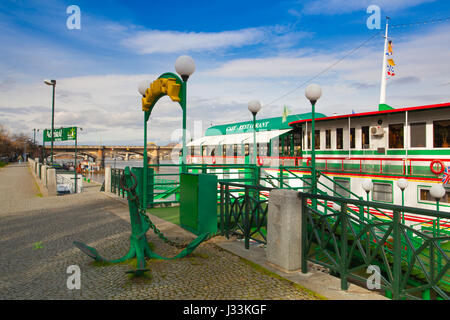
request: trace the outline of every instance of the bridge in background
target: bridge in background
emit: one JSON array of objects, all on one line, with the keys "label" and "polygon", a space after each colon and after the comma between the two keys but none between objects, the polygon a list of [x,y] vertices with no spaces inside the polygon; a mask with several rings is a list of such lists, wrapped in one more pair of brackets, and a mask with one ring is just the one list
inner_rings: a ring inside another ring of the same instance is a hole
[{"label": "bridge in background", "polygon": [[[100,166],[104,168],[105,157],[113,158],[120,158],[126,161],[130,160],[132,158],[142,158],[144,154],[144,146],[111,146],[89,145],[79,145],[77,148],[77,154],[85,157],[86,160],[91,160],[102,165]],[[177,146],[159,146],[152,144],[147,146],[148,163],[159,163],[159,160],[170,159],[172,152],[177,152],[177,150],[181,150],[181,148]],[[62,146],[53,146],[54,156],[70,155],[74,156],[75,152],[75,146],[66,145]],[[51,146],[45,146],[45,152],[48,157],[50,153]]]}]

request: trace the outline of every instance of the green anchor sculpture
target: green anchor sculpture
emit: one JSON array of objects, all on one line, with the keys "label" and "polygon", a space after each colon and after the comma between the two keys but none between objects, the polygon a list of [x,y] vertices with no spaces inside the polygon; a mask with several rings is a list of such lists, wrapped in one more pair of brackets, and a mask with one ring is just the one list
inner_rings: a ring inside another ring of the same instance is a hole
[{"label": "green anchor sculpture", "polygon": [[127,254],[118,259],[110,260],[103,258],[96,249],[78,241],[74,241],[73,244],[90,257],[98,261],[102,261],[112,263],[118,263],[137,257],[137,269],[128,271],[125,273],[133,273],[138,276],[142,275],[147,271],[145,258],[165,259],[167,260],[181,258],[186,256],[193,252],[199,244],[208,239],[209,233],[202,234],[195,239],[176,256],[169,258],[162,257],[151,250],[148,244],[146,233],[150,228],[162,239],[170,244],[175,245],[169,240],[159,231],[146,214],[145,208],[140,208],[138,196],[135,191],[137,184],[136,176],[132,173],[129,167],[126,167],[121,182],[122,187],[127,193],[132,233],[130,237],[130,248]]}]

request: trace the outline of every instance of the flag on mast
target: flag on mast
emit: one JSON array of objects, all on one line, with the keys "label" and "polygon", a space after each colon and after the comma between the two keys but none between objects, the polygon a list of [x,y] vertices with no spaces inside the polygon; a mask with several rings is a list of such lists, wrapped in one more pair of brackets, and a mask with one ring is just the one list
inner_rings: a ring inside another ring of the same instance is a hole
[{"label": "flag on mast", "polygon": [[395,76],[395,72],[394,67],[396,65],[393,58],[392,40],[389,40],[386,55],[390,57],[387,61],[386,71],[388,78],[391,77]]},{"label": "flag on mast", "polygon": [[388,52],[386,52],[387,57],[388,56],[392,56],[393,54],[392,44],[392,40],[389,40],[388,45]]},{"label": "flag on mast", "polygon": [[286,107],[288,106],[284,106],[283,112],[282,115],[282,123],[286,122],[288,115],[292,112]]}]

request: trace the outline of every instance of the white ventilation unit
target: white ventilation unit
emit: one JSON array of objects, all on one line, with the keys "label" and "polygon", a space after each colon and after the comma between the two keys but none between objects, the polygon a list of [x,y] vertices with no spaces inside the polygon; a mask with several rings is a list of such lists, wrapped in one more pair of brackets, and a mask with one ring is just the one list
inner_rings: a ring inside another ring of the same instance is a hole
[{"label": "white ventilation unit", "polygon": [[380,126],[372,126],[370,129],[371,135],[377,136],[381,136],[384,135],[384,131],[382,127]]}]

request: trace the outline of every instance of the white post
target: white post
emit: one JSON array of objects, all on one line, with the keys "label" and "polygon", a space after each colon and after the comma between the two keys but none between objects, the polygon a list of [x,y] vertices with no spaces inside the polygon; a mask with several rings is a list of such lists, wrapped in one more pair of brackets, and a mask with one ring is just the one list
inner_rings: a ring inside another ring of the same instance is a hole
[{"label": "white post", "polygon": [[56,169],[54,168],[49,168],[47,171],[47,184],[48,194],[51,196],[56,196],[57,194],[57,188],[56,173]]},{"label": "white post", "polygon": [[270,192],[268,213],[267,230],[267,246],[266,253],[267,261],[284,271],[291,272],[300,270],[302,261],[302,236],[301,232],[302,228],[302,203],[298,196],[298,192],[293,190],[279,189],[275,189]]},{"label": "white post", "polygon": [[107,193],[111,193],[111,167],[109,166],[108,165],[105,169],[105,192]]},{"label": "white post", "polygon": [[385,38],[385,42],[383,56],[383,61],[382,72],[381,83],[380,100],[380,104],[386,104],[386,84],[387,80],[386,77],[387,57],[386,52],[387,54],[388,44],[388,22],[389,20],[387,18],[386,25]]}]

